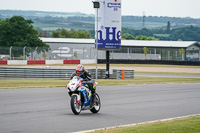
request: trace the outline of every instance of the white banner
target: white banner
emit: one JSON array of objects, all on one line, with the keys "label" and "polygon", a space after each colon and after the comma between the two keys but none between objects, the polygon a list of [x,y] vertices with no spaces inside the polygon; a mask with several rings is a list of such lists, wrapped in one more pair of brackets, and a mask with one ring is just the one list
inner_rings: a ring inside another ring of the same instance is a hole
[{"label": "white banner", "polygon": [[96,31],[98,26],[98,48],[101,49],[112,49],[110,50],[116,49],[120,49],[121,47],[121,0],[99,0],[100,4],[100,9],[99,7],[96,11],[96,20],[95,27]]}]

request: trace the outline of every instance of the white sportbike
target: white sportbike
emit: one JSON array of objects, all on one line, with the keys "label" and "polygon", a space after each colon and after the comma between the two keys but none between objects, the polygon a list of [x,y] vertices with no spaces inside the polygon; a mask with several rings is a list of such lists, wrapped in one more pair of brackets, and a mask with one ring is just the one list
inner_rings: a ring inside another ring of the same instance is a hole
[{"label": "white sportbike", "polygon": [[[83,110],[89,110],[93,113],[98,113],[101,107],[101,104],[99,95],[96,93],[93,94],[93,102],[91,102],[92,100],[91,92],[88,87],[87,83],[91,81],[84,81],[83,78],[76,76],[74,76],[70,81],[66,87],[71,98],[70,102],[72,111],[75,115],[81,114],[79,113]],[[94,85],[95,88],[98,83],[96,82],[95,82]]]}]

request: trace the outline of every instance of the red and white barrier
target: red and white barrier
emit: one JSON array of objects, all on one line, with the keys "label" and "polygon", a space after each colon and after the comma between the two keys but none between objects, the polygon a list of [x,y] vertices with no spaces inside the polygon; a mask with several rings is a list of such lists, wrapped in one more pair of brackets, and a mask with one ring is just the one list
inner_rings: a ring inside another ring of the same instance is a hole
[{"label": "red and white barrier", "polygon": [[28,60],[27,63],[27,65],[45,65],[46,63],[46,61],[44,60]]},{"label": "red and white barrier", "polygon": [[0,65],[44,65],[59,64],[95,64],[96,62],[96,60],[91,59],[89,60],[86,59],[82,60],[6,60],[4,61],[0,60]]},{"label": "red and white barrier", "polygon": [[9,63],[6,61],[0,61],[0,65],[7,65]]},{"label": "red and white barrier", "polygon": [[96,64],[96,60],[94,59],[88,59],[90,60],[86,59],[82,59],[84,60],[80,60],[80,64]]},{"label": "red and white barrier", "polygon": [[27,60],[8,60],[7,62],[9,63],[6,65],[27,65]]},{"label": "red and white barrier", "polygon": [[63,60],[63,64],[80,64],[80,60]]},{"label": "red and white barrier", "polygon": [[46,60],[46,64],[50,65],[55,64],[63,64],[63,60]]}]

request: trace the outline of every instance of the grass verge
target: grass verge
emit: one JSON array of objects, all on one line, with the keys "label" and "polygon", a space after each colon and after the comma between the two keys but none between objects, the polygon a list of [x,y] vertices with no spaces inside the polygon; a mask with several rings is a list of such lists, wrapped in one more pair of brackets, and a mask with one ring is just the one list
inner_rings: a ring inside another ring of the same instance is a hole
[{"label": "grass verge", "polygon": [[172,120],[167,121],[163,122],[148,123],[144,124],[138,124],[134,126],[126,127],[119,127],[110,129],[100,130],[95,131],[89,133],[200,133],[200,116],[198,115],[196,116],[194,116],[183,118]]},{"label": "grass verge", "polygon": [[200,73],[187,73],[173,72],[135,72],[137,75],[137,73],[140,74],[160,74],[173,75],[200,75]]},{"label": "grass verge", "polygon": [[[128,85],[145,84],[156,84],[175,83],[200,83],[200,79],[196,78],[178,78],[160,77],[136,77],[133,79],[122,80],[118,79],[100,79],[96,80],[99,84],[100,86],[111,85]],[[9,89],[28,88],[40,88],[57,87],[65,87],[69,80],[59,79],[0,79],[0,89]]]}]

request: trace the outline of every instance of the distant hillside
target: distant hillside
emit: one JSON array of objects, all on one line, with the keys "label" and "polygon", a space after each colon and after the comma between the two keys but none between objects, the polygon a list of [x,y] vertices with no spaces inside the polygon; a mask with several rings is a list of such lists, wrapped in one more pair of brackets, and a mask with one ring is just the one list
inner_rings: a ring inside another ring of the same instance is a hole
[{"label": "distant hillside", "polygon": [[92,15],[83,14],[85,13],[75,12],[72,13],[68,12],[54,12],[38,11],[32,11],[16,10],[0,10],[0,16],[4,18],[9,18],[13,16],[18,16],[29,17],[33,16],[31,17],[45,17],[49,16],[54,17],[63,17],[65,18],[71,16],[90,16]]},{"label": "distant hillside", "polygon": [[[78,12],[73,13],[65,12],[52,12],[36,11],[32,11],[12,10],[0,10],[0,19],[4,19],[9,18],[13,16],[21,16],[27,19],[31,19],[34,23],[34,27],[45,30],[55,30],[59,28],[73,29],[78,30],[94,30],[94,19],[95,19],[93,14],[86,14]],[[187,26],[192,25],[198,27],[200,27],[200,19],[187,18],[167,17],[149,16],[145,17],[145,28],[150,29],[166,29],[167,27],[167,22],[170,21],[171,27],[169,28],[173,29]],[[122,16],[122,27],[130,29],[142,29],[142,16]]]},{"label": "distant hillside", "polygon": [[[170,17],[166,17],[148,16],[146,17],[145,18],[145,27],[149,29],[149,28],[152,29],[157,28],[166,29],[167,27],[167,22],[170,21],[172,29],[177,28],[183,27],[191,25],[195,26],[200,27],[200,19],[186,18]],[[141,29],[142,27],[142,23],[143,17],[141,16],[122,16],[122,22],[124,27],[129,28],[136,28],[134,27],[139,26],[135,29]],[[134,24],[137,26],[132,26],[132,24]]]}]

